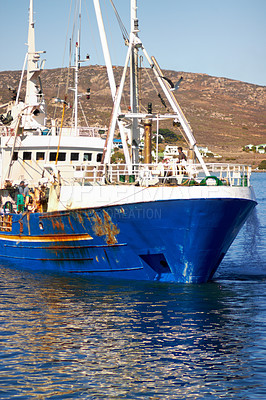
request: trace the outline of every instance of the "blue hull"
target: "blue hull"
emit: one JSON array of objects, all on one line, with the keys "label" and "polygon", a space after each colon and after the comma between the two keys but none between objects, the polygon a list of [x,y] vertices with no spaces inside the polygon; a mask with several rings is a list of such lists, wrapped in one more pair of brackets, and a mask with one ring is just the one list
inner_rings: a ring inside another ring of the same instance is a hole
[{"label": "blue hull", "polygon": [[257,203],[251,200],[228,198],[230,199],[200,199],[159,201],[98,208],[94,208],[46,213],[16,214],[5,215],[1,226],[0,237],[0,258],[26,268],[37,270],[52,270],[78,274],[86,274],[118,278],[198,283],[210,280],[240,229]]}]

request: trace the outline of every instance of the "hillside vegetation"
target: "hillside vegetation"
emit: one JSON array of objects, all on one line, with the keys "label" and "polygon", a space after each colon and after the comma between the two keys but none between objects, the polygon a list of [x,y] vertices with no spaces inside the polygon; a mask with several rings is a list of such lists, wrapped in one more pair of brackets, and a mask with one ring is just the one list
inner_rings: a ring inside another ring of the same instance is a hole
[{"label": "hillside vegetation", "polygon": [[[198,144],[202,146],[208,146],[211,152],[222,155],[222,162],[227,159],[246,162],[257,165],[266,157],[262,154],[242,152],[242,147],[250,143],[256,145],[266,142],[266,87],[223,78],[212,77],[208,75],[173,71],[163,71],[164,75],[175,82],[182,76],[183,80],[175,95],[185,114],[192,128]],[[79,91],[84,93],[80,100],[85,115],[89,125],[108,126],[112,108],[112,101],[109,88],[106,68],[102,66],[90,66],[80,68]],[[54,106],[51,101],[54,96],[64,98],[67,69],[43,70],[42,77],[42,84],[48,106],[48,116],[60,119],[62,110]],[[163,112],[170,108],[162,91],[156,82],[152,86],[150,80],[154,80],[153,71],[141,69],[140,74],[140,95],[141,111],[147,111],[148,102],[152,102],[152,113]],[[11,93],[7,85],[17,89],[20,77],[20,71],[5,71],[0,73],[0,104],[5,103],[11,99]],[[121,106],[123,112],[127,112],[129,105],[129,88],[127,84]],[[180,128],[172,126],[172,122],[167,121],[160,127],[170,129],[180,136]],[[115,80],[118,84],[122,71],[122,67],[114,67]],[[70,123],[73,109],[69,108],[66,113],[66,123]],[[85,93],[89,87],[91,92],[89,101]],[[81,112],[80,114],[80,123],[84,124]],[[71,76],[69,85],[73,85],[73,77]],[[25,88],[20,95],[23,99],[25,92]],[[68,97],[68,103],[72,104],[72,98]]]}]

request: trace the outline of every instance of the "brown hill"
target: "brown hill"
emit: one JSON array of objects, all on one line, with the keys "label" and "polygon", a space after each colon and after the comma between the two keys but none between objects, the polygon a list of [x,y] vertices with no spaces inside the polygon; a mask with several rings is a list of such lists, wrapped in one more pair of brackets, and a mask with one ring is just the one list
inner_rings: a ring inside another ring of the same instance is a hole
[{"label": "brown hill", "polygon": [[[223,155],[223,162],[227,159],[248,162],[257,165],[259,161],[266,158],[263,154],[246,153],[241,150],[243,146],[251,143],[255,145],[266,143],[266,87],[223,78],[212,77],[204,74],[170,71],[164,71],[164,75],[175,82],[182,76],[183,80],[179,89],[175,95],[193,129],[194,134],[199,145],[208,147],[210,151]],[[102,66],[81,67],[79,81],[79,91],[85,93],[89,87],[91,91],[90,101],[84,94],[80,99],[84,113],[90,125],[108,125],[112,107],[112,102],[109,89],[106,68]],[[63,98],[65,93],[65,85],[67,74],[67,69],[43,70],[42,83],[48,106],[48,116],[61,118],[61,110],[51,104],[52,97],[58,96]],[[163,93],[155,81],[152,70],[140,69],[140,98],[142,111],[147,110],[147,103],[152,101],[154,113],[166,110],[168,105]],[[20,77],[20,71],[5,71],[0,73],[0,105],[10,100],[11,94],[7,86],[8,85],[17,89]],[[129,86],[127,85],[121,106],[123,112],[127,111],[129,104]],[[123,67],[114,67],[115,81],[119,82]],[[67,123],[71,120],[72,109],[67,109],[66,118]],[[174,129],[169,121],[163,127]],[[73,72],[71,72],[69,84],[73,85]],[[157,95],[160,94],[165,102],[166,108]],[[24,97],[25,89],[21,94],[22,99]],[[72,104],[72,97],[67,100]],[[82,113],[80,113],[82,122]]]}]

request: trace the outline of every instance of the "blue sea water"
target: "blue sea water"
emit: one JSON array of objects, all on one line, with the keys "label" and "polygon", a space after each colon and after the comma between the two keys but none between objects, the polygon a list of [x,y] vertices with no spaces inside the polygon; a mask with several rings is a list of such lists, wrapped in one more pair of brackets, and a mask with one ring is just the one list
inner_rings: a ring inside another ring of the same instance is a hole
[{"label": "blue sea water", "polygon": [[108,281],[100,279],[28,272],[2,265],[0,271],[0,399],[194,399],[232,399],[241,400],[266,398],[266,173],[253,174],[253,183],[259,205],[247,222],[229,251],[212,282],[200,285],[188,285],[144,282]]}]

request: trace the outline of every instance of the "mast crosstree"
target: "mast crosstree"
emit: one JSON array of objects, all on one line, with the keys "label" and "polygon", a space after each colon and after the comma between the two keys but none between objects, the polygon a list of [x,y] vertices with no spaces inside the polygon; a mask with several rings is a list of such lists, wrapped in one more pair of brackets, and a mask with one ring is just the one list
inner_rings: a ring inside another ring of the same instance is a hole
[{"label": "mast crosstree", "polygon": [[[155,58],[150,57],[139,36],[139,30],[137,14],[137,0],[131,0],[131,30],[128,44],[128,48],[123,71],[119,86],[116,92],[116,96],[113,95],[114,102],[113,111],[108,134],[108,141],[103,161],[104,164],[108,164],[110,161],[112,146],[116,124],[119,120],[119,116],[122,117],[120,111],[120,105],[124,87],[127,69],[130,61],[130,112],[122,116],[131,119],[131,136],[129,139],[131,146],[131,163],[135,164],[139,162],[139,152],[140,134],[139,119],[146,118],[146,114],[140,114],[139,109],[138,86],[138,53],[140,48],[143,53],[154,73],[156,78],[169,102],[173,111],[173,118],[179,121],[183,129],[187,140],[199,161],[206,175],[209,175],[207,167],[197,147],[195,139],[189,124],[180,107],[173,93],[169,84],[164,78],[161,70]],[[98,25],[100,32],[104,29],[100,26],[98,20]],[[99,0],[94,0],[94,2],[99,6]],[[106,41],[105,47],[108,49]],[[151,119],[151,114],[147,117]],[[154,119],[158,119],[157,115]]]}]

